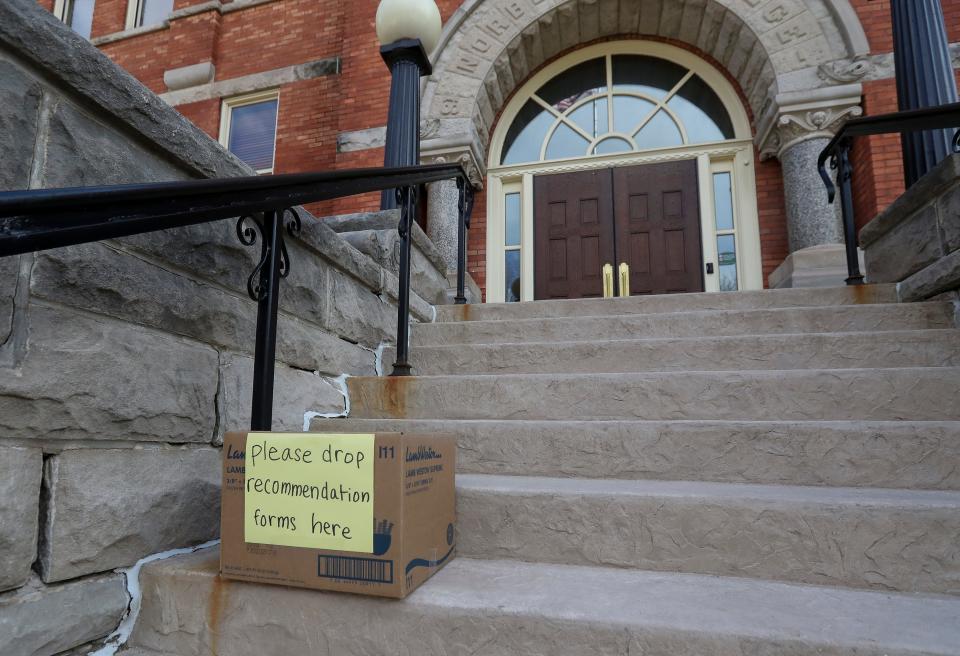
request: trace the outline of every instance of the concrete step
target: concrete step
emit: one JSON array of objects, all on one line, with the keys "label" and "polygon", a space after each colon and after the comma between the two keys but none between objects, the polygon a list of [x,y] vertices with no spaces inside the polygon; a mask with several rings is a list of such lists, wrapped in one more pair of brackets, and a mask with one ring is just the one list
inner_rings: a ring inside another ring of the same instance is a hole
[{"label": "concrete step", "polygon": [[812,289],[790,289],[749,291],[730,293],[706,293],[636,296],[626,298],[561,300],[438,307],[437,322],[459,321],[519,319],[580,316],[591,315],[646,314],[698,311],[847,305],[897,302],[895,285],[866,285],[861,286]]},{"label": "concrete step", "polygon": [[469,343],[473,344],[563,341],[596,341],[618,339],[709,337],[763,334],[828,333],[955,328],[953,304],[941,302],[928,303],[861,305],[855,306],[737,310],[544,318],[503,321],[493,320],[415,324],[411,332],[411,344],[415,346],[432,346]]},{"label": "concrete step", "polygon": [[680,480],[799,485],[960,490],[960,422],[784,422],[648,421],[526,421],[315,419],[310,428],[314,431],[353,432],[403,431],[414,432],[452,432],[458,436],[458,472],[468,473],[600,478]]},{"label": "concrete step", "polygon": [[138,655],[173,654],[180,656],[253,656],[308,653],[314,656],[368,656],[386,654],[513,656],[541,655],[572,656],[628,654],[742,656],[773,653],[779,656],[956,656],[960,642],[960,600],[942,596],[890,594],[730,578],[456,558],[403,602],[221,580],[217,574],[217,551],[178,557],[146,566],[141,575],[144,599],[132,646]]},{"label": "concrete step", "polygon": [[[833,333],[716,337],[677,339],[619,340],[498,344],[461,344],[441,346],[419,346],[412,350],[410,359],[417,375],[531,373],[570,373],[754,369],[863,368],[875,367],[960,366],[960,329],[858,333]],[[384,351],[384,362],[393,363],[396,351],[391,348]]]},{"label": "concrete step", "polygon": [[493,376],[349,377],[350,415],[356,418],[571,420],[598,419],[796,421],[869,420],[960,421],[960,367],[933,367],[929,368],[712,372],[664,372],[621,374],[516,374]]},{"label": "concrete step", "polygon": [[636,481],[478,475],[457,476],[459,553],[469,557],[625,567],[649,570],[748,577],[803,583],[912,592],[960,594],[960,492],[777,486],[668,481]]}]

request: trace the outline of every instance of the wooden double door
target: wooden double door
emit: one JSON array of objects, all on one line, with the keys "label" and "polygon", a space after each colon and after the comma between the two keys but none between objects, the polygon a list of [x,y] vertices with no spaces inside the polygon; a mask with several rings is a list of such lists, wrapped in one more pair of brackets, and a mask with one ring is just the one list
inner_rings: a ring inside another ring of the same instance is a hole
[{"label": "wooden double door", "polygon": [[603,297],[603,265],[612,264],[614,271],[615,295],[620,295],[618,270],[621,263],[629,265],[630,291],[631,295],[693,292],[704,291],[697,167],[695,159],[675,162],[537,176],[534,180],[534,297],[539,299]]}]

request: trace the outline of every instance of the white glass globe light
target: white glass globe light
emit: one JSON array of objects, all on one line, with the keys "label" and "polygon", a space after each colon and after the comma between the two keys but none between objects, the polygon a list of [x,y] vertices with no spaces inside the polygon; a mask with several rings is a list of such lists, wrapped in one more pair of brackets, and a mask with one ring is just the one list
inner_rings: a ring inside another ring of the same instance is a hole
[{"label": "white glass globe light", "polygon": [[419,39],[427,53],[431,52],[439,41],[442,25],[439,9],[433,0],[381,0],[376,16],[376,34],[381,45],[386,45],[401,39]]}]

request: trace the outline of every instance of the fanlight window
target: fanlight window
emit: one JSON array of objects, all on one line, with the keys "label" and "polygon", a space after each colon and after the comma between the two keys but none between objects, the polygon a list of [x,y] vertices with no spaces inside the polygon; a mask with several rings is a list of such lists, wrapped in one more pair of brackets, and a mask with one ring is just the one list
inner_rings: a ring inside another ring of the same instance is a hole
[{"label": "fanlight window", "polygon": [[542,86],[523,106],[507,133],[501,161],[504,165],[589,156],[594,156],[728,140],[735,136],[731,120],[720,98],[698,75],[683,67],[656,57],[636,55],[614,55],[589,60],[564,71]]}]

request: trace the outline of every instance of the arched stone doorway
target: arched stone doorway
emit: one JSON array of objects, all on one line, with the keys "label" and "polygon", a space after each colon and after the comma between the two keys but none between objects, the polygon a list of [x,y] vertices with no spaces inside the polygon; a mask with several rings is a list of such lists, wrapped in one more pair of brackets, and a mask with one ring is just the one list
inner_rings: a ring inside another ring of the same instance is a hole
[{"label": "arched stone doorway", "polygon": [[[657,41],[631,39],[606,41],[578,49],[546,65],[521,86],[506,105],[492,137],[487,164],[487,299],[494,302],[602,295],[602,266],[625,264],[632,294],[753,289],[763,288],[750,122],[736,90],[716,68],[694,53]],[[580,216],[586,198],[587,216]]]},{"label": "arched stone doorway", "polygon": [[[485,185],[493,127],[510,98],[536,70],[562,53],[605,37],[657,37],[687,44],[714,59],[739,86],[752,120],[752,140],[763,157],[778,157],[782,163],[791,253],[843,241],[837,213],[822,194],[810,193],[817,179],[815,159],[837,125],[845,118],[860,113],[859,59],[869,52],[866,36],[847,0],[467,0],[448,21],[440,44],[432,55],[435,70],[423,86],[424,139],[422,146],[425,161],[460,159],[471,171],[476,185]],[[437,187],[430,195],[435,207],[452,194]],[[450,238],[434,234],[436,240],[450,252]],[[445,230],[440,225],[430,232]]]}]

